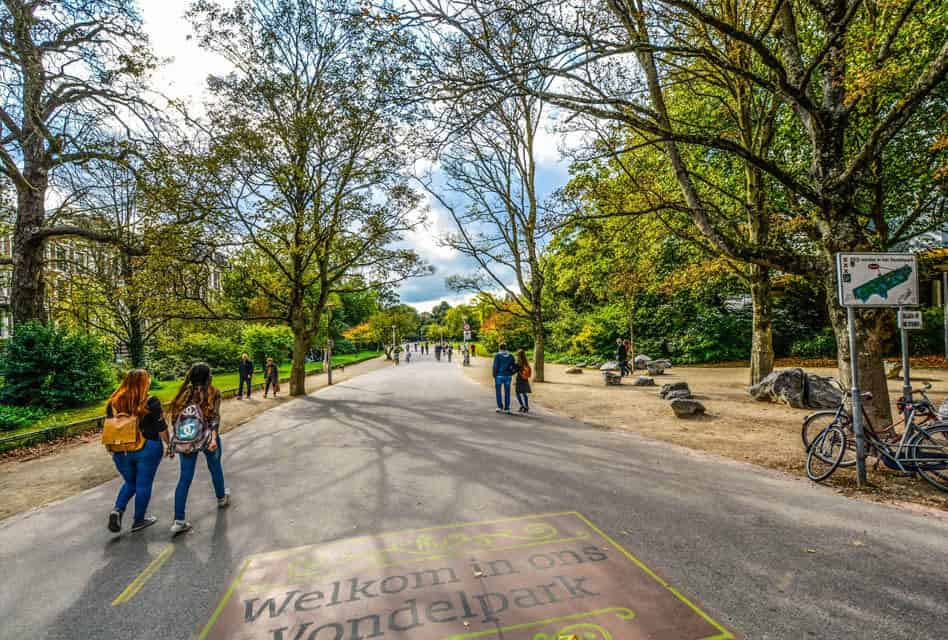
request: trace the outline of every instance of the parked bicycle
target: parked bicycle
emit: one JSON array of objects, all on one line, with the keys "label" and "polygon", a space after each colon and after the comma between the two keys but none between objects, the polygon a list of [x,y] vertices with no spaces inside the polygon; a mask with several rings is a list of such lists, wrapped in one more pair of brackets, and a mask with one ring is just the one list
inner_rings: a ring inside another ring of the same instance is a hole
[{"label": "parked bicycle", "polygon": [[[938,489],[948,492],[948,420],[940,416],[925,392],[932,387],[927,383],[923,388],[911,390],[913,400],[906,404],[903,398],[898,401],[898,408],[902,419],[877,432],[866,412],[862,411],[867,457],[876,457],[876,467],[881,463],[892,469],[911,475],[918,474]],[[822,411],[808,416],[804,422],[801,434],[807,454],[806,468],[808,477],[815,481],[825,480],[840,466],[848,467],[856,463],[855,441],[851,415],[846,406],[846,395],[844,389],[843,398],[835,411]],[[898,422],[904,422],[905,427],[901,435],[897,431]],[[863,393],[862,398],[869,401],[872,397],[871,393]],[[914,401],[915,393],[922,397]]]}]

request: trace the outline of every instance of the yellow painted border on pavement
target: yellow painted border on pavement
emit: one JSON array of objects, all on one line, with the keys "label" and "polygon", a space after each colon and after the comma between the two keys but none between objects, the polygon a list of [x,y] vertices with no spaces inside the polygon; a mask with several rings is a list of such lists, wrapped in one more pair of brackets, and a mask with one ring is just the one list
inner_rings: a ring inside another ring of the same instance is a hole
[{"label": "yellow painted border on pavement", "polygon": [[707,637],[700,640],[732,640],[735,636],[719,623],[713,619],[684,595],[658,575],[639,559],[606,533],[600,529],[581,513],[574,512],[584,523],[622,553],[644,572],[652,578],[703,619],[721,633]]},{"label": "yellow painted border on pavement", "polygon": [[142,589],[145,584],[163,565],[173,554],[175,549],[173,544],[168,544],[159,553],[145,568],[112,602],[112,606],[116,606],[128,602]]}]

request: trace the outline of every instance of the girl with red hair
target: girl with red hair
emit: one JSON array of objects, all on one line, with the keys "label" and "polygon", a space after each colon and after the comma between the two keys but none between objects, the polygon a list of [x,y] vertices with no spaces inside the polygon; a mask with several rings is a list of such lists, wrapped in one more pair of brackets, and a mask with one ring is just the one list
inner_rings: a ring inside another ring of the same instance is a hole
[{"label": "girl with red hair", "polygon": [[113,460],[124,481],[116,500],[114,510],[109,514],[108,530],[119,533],[125,508],[133,496],[135,500],[132,532],[139,531],[155,523],[158,519],[146,514],[152,491],[152,484],[165,449],[162,443],[168,444],[167,429],[160,400],[148,394],[151,384],[150,374],[142,369],[135,369],[128,372],[121,384],[110,397],[106,411],[107,418],[119,415],[135,416],[138,420],[138,428],[144,439],[144,446],[137,451],[113,452]]}]

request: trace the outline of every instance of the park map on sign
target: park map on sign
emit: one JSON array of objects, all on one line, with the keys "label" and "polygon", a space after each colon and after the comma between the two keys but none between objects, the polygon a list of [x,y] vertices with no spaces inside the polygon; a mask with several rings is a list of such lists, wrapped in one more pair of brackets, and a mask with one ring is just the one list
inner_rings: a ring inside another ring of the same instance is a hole
[{"label": "park map on sign", "polygon": [[199,640],[359,640],[379,638],[400,638],[416,640],[697,640],[736,638],[577,512],[563,513],[368,536],[248,557],[213,615],[200,634]]}]

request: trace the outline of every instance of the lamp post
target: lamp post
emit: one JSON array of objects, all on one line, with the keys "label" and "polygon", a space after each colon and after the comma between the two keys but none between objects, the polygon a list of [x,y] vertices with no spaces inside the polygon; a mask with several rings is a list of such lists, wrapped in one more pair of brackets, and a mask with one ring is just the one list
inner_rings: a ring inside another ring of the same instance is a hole
[{"label": "lamp post", "polygon": [[332,377],[332,349],[333,343],[331,333],[331,320],[332,304],[326,304],[327,312],[327,337],[326,360],[327,372],[328,376],[327,380],[327,384],[331,386],[333,384]]},{"label": "lamp post", "polygon": [[397,366],[396,352],[395,354],[396,346],[396,326],[394,323],[392,326],[392,334],[393,338],[392,343],[392,358]]}]

